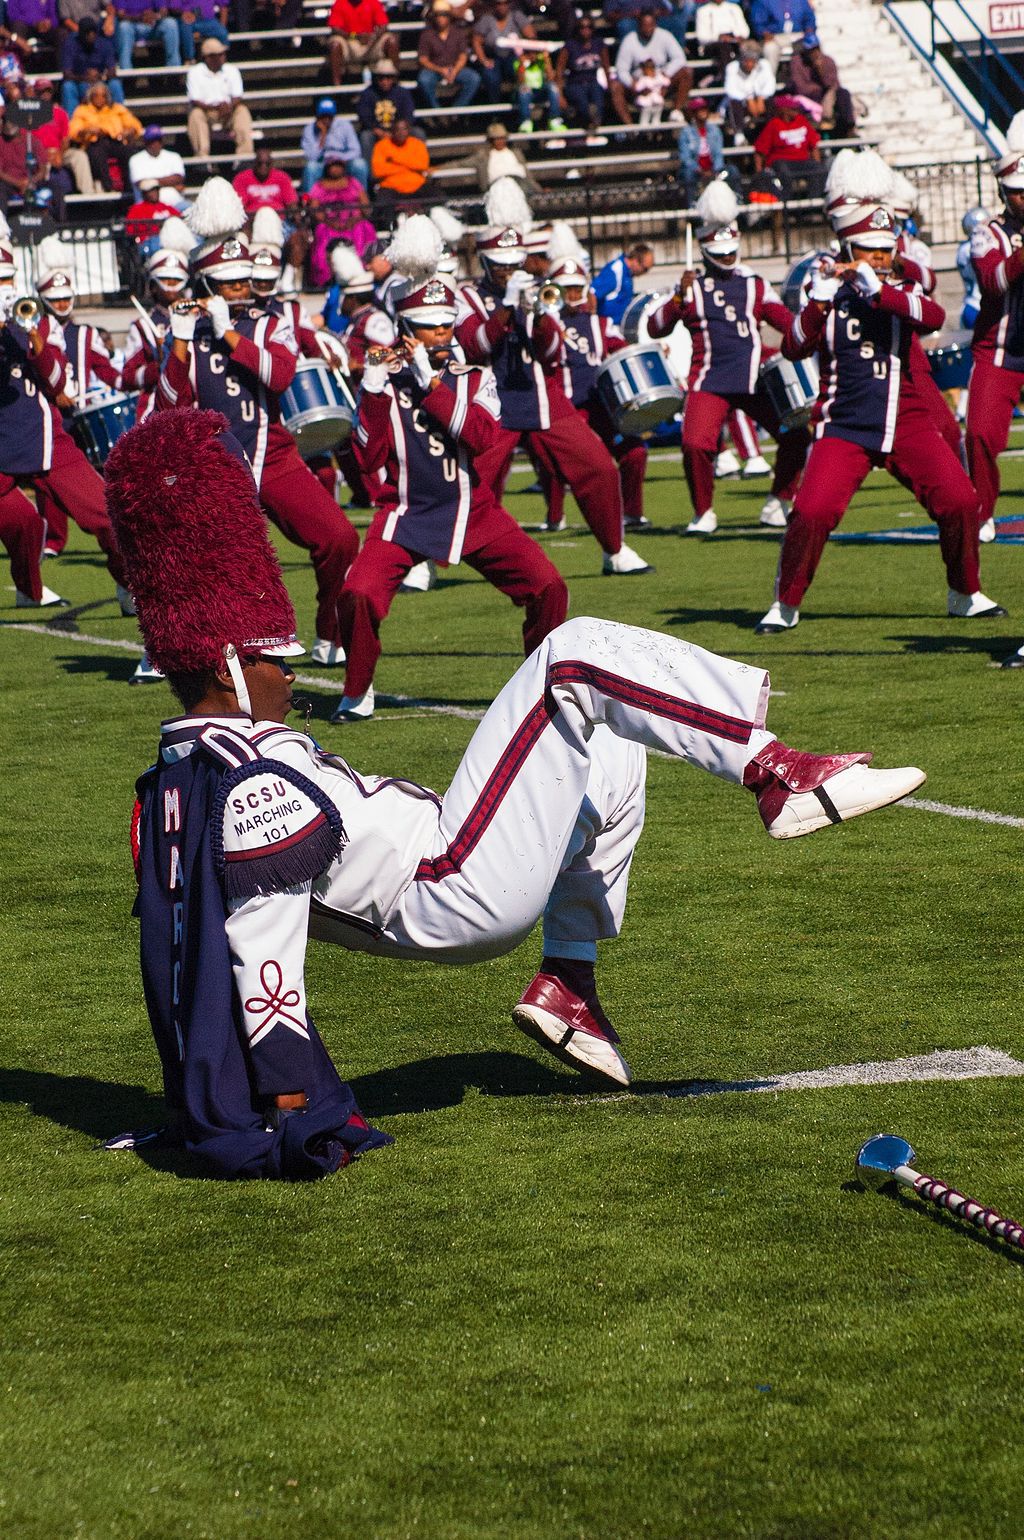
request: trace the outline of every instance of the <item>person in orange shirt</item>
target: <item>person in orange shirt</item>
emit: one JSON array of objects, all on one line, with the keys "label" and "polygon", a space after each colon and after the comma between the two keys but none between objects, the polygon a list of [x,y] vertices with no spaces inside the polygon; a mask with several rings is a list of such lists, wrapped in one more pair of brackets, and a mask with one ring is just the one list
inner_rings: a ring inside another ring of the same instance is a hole
[{"label": "person in orange shirt", "polygon": [[379,198],[382,194],[386,201],[417,196],[423,192],[429,180],[431,169],[428,147],[424,141],[412,134],[407,119],[397,118],[389,134],[376,142],[371,161],[371,172]]},{"label": "person in orange shirt", "polygon": [[122,104],[113,101],[106,83],[96,82],[91,86],[86,100],[75,109],[69,124],[69,136],[71,144],[85,149],[93,177],[108,191],[115,190],[110,171],[110,159],[116,161],[121,171],[123,188],[130,191],[131,185],[128,165],[134,144],[142,133],[142,123]]}]

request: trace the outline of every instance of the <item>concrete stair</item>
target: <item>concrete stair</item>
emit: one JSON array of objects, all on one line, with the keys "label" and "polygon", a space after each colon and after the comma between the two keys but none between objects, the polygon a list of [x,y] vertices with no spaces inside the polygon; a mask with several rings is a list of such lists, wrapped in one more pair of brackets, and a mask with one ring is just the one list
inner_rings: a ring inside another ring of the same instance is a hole
[{"label": "concrete stair", "polygon": [[878,150],[890,163],[908,165],[938,160],[972,160],[988,152],[973,127],[936,82],[932,74],[878,6],[869,0],[817,0],[818,29],[824,51],[836,60],[842,84],[868,108],[868,117],[859,124],[861,131],[878,140]]}]

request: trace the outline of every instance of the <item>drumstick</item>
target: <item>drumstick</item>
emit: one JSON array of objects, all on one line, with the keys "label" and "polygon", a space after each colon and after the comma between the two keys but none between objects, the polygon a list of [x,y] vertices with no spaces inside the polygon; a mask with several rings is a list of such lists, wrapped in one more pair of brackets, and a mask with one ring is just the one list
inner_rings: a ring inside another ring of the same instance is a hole
[{"label": "drumstick", "polygon": [[146,339],[155,350],[159,351],[160,345],[148,313],[133,294],[130,299],[138,315],[142,332]]},{"label": "drumstick", "polygon": [[[692,270],[693,253],[692,248],[692,227],[688,219],[685,229],[685,270],[688,272]],[[690,295],[689,284],[684,293],[684,299],[689,299]]]}]

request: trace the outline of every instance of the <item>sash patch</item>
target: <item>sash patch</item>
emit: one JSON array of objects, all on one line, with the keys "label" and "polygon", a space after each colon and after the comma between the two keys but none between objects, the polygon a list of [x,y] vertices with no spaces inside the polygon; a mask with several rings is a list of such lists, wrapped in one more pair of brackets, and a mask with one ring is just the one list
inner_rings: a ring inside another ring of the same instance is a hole
[{"label": "sash patch", "polygon": [[262,758],[227,771],[219,785],[214,802],[211,829],[212,854],[226,897],[230,900],[277,892],[319,876],[349,842],[338,809],[312,781],[279,761]]}]

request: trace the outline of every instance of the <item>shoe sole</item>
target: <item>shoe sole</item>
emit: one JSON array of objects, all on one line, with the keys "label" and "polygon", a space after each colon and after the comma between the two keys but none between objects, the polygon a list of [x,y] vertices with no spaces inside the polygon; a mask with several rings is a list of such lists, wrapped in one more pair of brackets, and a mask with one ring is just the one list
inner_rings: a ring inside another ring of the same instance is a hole
[{"label": "shoe sole", "polygon": [[927,779],[925,772],[918,771],[916,779],[904,789],[887,796],[872,799],[854,807],[842,811],[838,825],[823,806],[820,817],[805,820],[793,827],[768,831],[770,837],[778,839],[791,839],[832,827],[837,827],[857,817],[899,802],[921,786]]},{"label": "shoe sole", "polygon": [[775,635],[784,633],[796,629],[795,626],[770,625],[766,626],[759,625],[755,629],[754,635]]},{"label": "shoe sole", "polygon": [[594,1038],[591,1034],[567,1027],[563,1021],[538,1007],[520,1004],[512,1010],[512,1019],[517,1028],[567,1067],[592,1074],[603,1081],[621,1088],[631,1084],[632,1075],[628,1064],[610,1043]]},{"label": "shoe sole", "polygon": [[654,572],[656,570],[651,564],[640,568],[636,568],[623,572],[618,572],[613,569],[602,569],[602,576],[625,577],[636,577]]},{"label": "shoe sole", "polygon": [[968,615],[961,615],[947,612],[947,618],[962,620],[972,620],[1002,618],[1008,616],[1008,612],[1003,606],[997,605],[990,608]]}]

